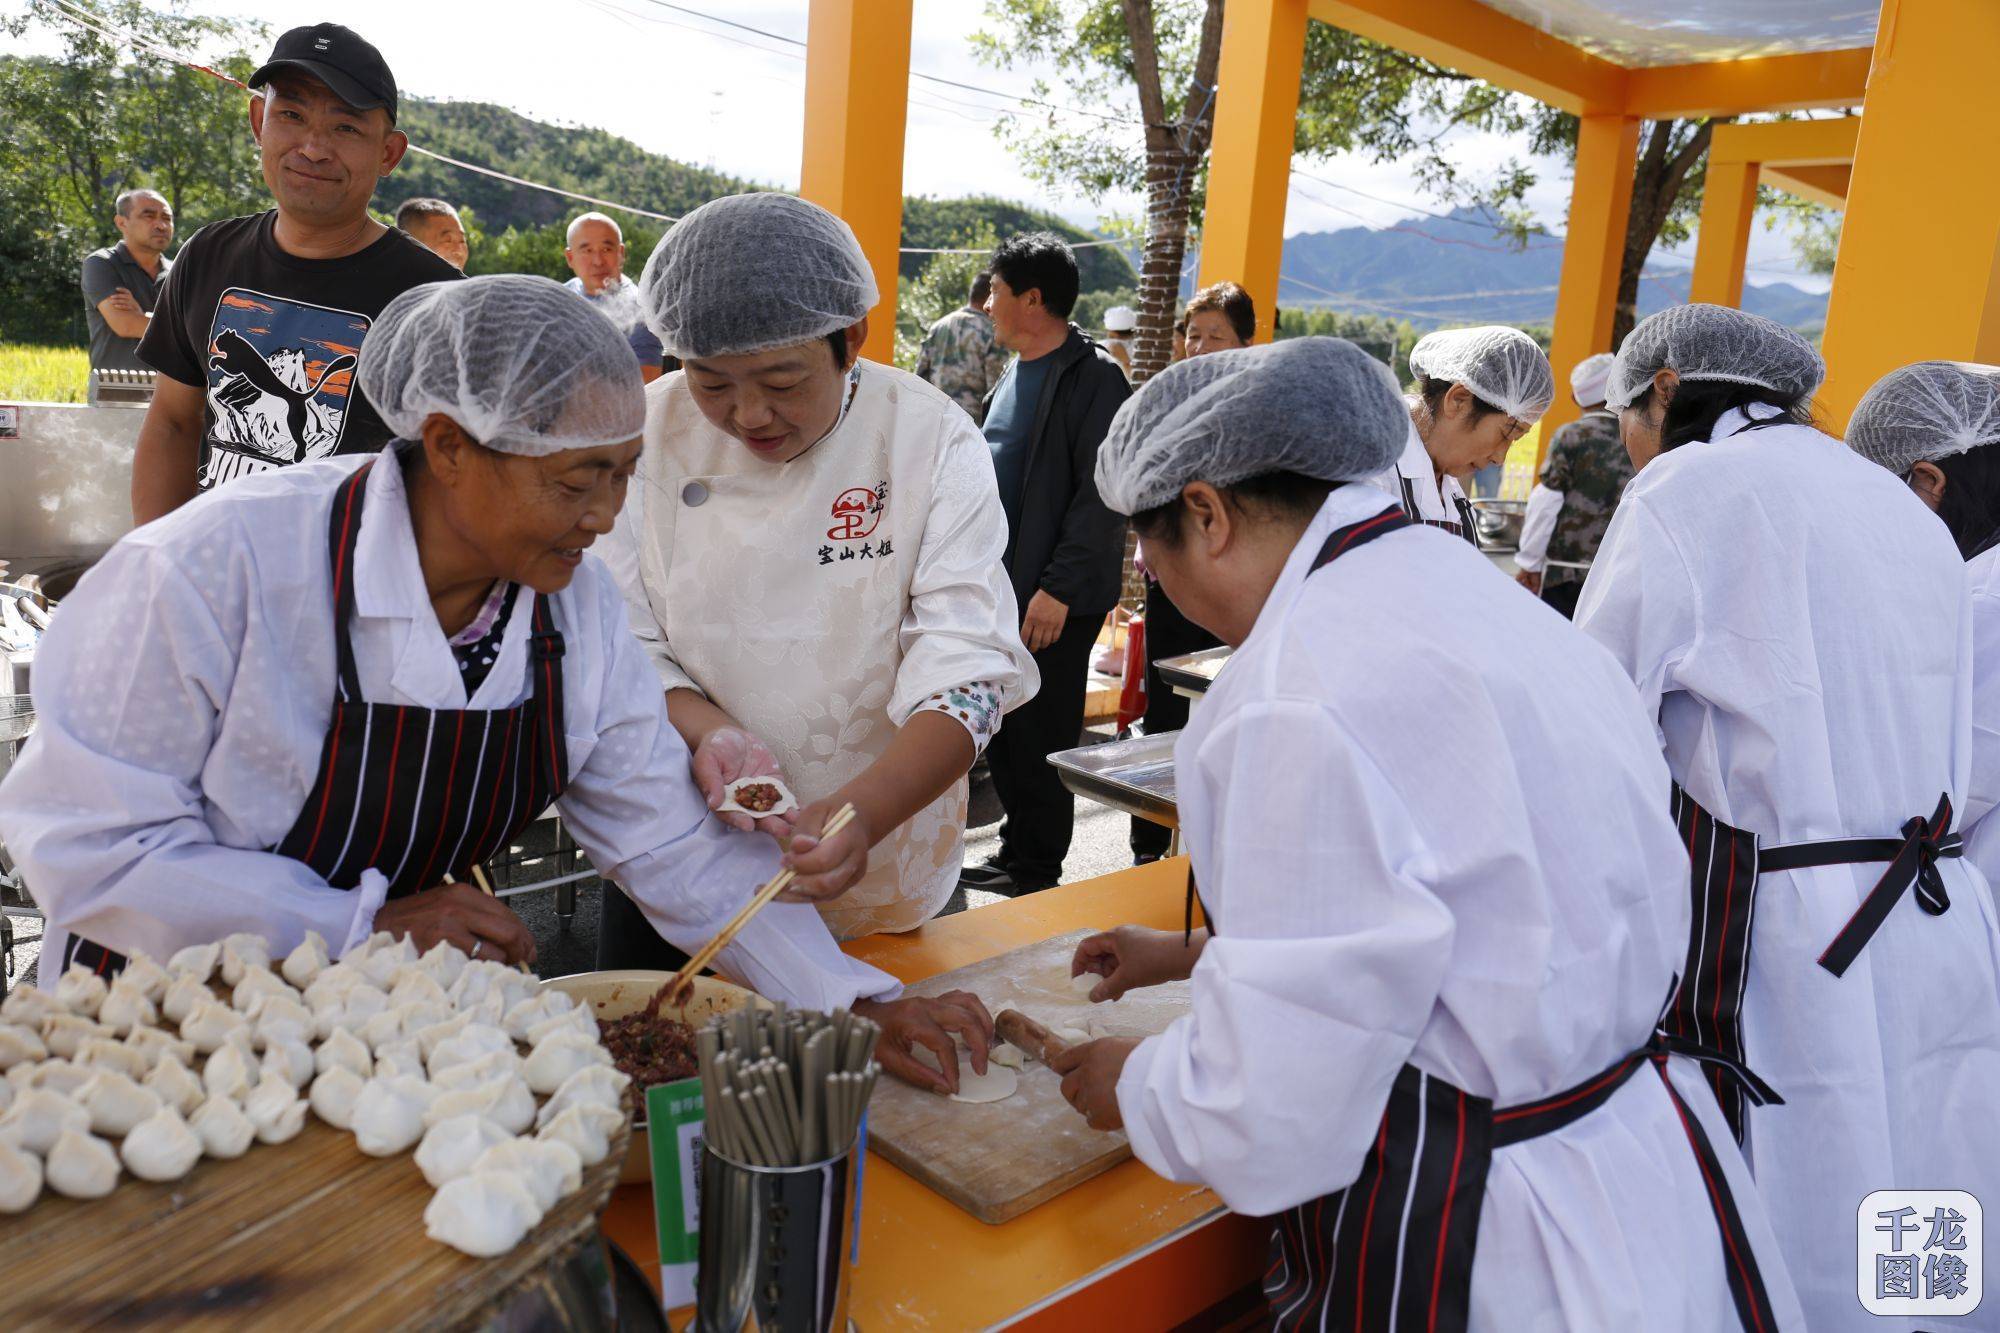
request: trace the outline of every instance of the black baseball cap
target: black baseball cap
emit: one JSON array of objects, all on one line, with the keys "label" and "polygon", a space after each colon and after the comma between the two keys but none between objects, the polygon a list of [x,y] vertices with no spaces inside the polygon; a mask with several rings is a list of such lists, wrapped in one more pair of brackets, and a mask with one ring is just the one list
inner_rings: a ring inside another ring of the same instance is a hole
[{"label": "black baseball cap", "polygon": [[384,108],[395,123],[398,109],[398,92],[394,76],[378,49],[346,26],[329,23],[291,29],[279,37],[268,60],[247,81],[252,89],[261,88],[275,74],[291,68],[303,72],[325,83],[338,97],[358,110]]}]

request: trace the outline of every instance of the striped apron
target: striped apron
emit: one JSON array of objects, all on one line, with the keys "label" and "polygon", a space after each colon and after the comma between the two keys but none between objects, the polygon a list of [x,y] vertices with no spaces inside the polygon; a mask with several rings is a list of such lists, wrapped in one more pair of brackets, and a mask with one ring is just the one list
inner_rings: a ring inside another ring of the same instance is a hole
[{"label": "striped apron", "polygon": [[1412,479],[1398,472],[1402,496],[1401,503],[1404,514],[1414,523],[1435,527],[1453,534],[1462,536],[1476,548],[1480,549],[1474,510],[1468,499],[1461,494],[1452,497],[1460,517],[1458,522],[1423,518]]},{"label": "striped apron", "polygon": [[[554,625],[548,596],[536,594],[528,656],[533,693],[519,706],[494,710],[447,710],[367,702],[363,695],[348,628],[354,609],[354,554],[371,462],[357,470],[336,492],[328,526],[335,601],[337,693],[314,784],[289,832],[272,851],[307,864],[334,888],[351,891],[369,867],[386,876],[390,899],[437,887],[447,874],[465,881],[472,865],[487,861],[555,800],[567,786],[568,768],[563,719],[562,636]],[[74,935],[63,965],[81,963],[104,975],[123,969],[124,955]]]}]

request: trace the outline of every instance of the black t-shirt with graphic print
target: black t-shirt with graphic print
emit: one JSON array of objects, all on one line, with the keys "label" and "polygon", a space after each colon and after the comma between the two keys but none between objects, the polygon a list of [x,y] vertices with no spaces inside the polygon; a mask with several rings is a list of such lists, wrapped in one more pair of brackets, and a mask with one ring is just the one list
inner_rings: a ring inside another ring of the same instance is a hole
[{"label": "black t-shirt with graphic print", "polygon": [[413,286],[461,278],[460,272],[406,234],[393,228],[357,254],[326,260],[303,259],[284,252],[275,241],[275,210],[210,224],[195,234],[180,251],[139,348],[140,359],[162,374],[205,391],[205,422],[199,484],[205,490],[242,474],[335,455],[378,451],[392,434],[356,388],[354,376],[357,355],[373,321],[390,301]]}]

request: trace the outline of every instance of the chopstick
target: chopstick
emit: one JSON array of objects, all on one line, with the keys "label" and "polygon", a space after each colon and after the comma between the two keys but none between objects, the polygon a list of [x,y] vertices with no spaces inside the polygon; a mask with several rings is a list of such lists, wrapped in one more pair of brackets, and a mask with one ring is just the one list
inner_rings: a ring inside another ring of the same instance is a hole
[{"label": "chopstick", "polygon": [[[783,869],[758,891],[728,923],[684,965],[664,990],[667,1003],[680,1006],[685,1000],[694,980],[756,915],[790,885],[797,876],[791,869]],[[828,821],[818,836],[821,842],[841,831],[858,816],[852,804],[844,804]]]},{"label": "chopstick", "polygon": [[707,1113],[707,1133],[719,1150],[737,1162],[754,1167],[806,1166],[840,1156],[855,1145],[862,1116],[880,1068],[871,1059],[880,1028],[842,1009],[831,1016],[811,1011],[742,1010],[719,1015],[697,1033],[698,1065]]}]

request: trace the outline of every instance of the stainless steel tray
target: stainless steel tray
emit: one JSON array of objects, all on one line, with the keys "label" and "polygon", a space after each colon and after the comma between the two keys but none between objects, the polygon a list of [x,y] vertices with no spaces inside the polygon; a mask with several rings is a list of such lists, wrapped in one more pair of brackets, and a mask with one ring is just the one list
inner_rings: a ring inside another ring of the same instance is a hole
[{"label": "stainless steel tray", "polygon": [[1056,752],[1047,757],[1071,792],[1170,828],[1178,828],[1177,795],[1173,763],[1173,746],[1180,733],[1178,731]]},{"label": "stainless steel tray", "polygon": [[1234,651],[1231,647],[1225,645],[1179,656],[1159,660],[1154,665],[1162,680],[1172,688],[1198,695],[1206,692]]}]

